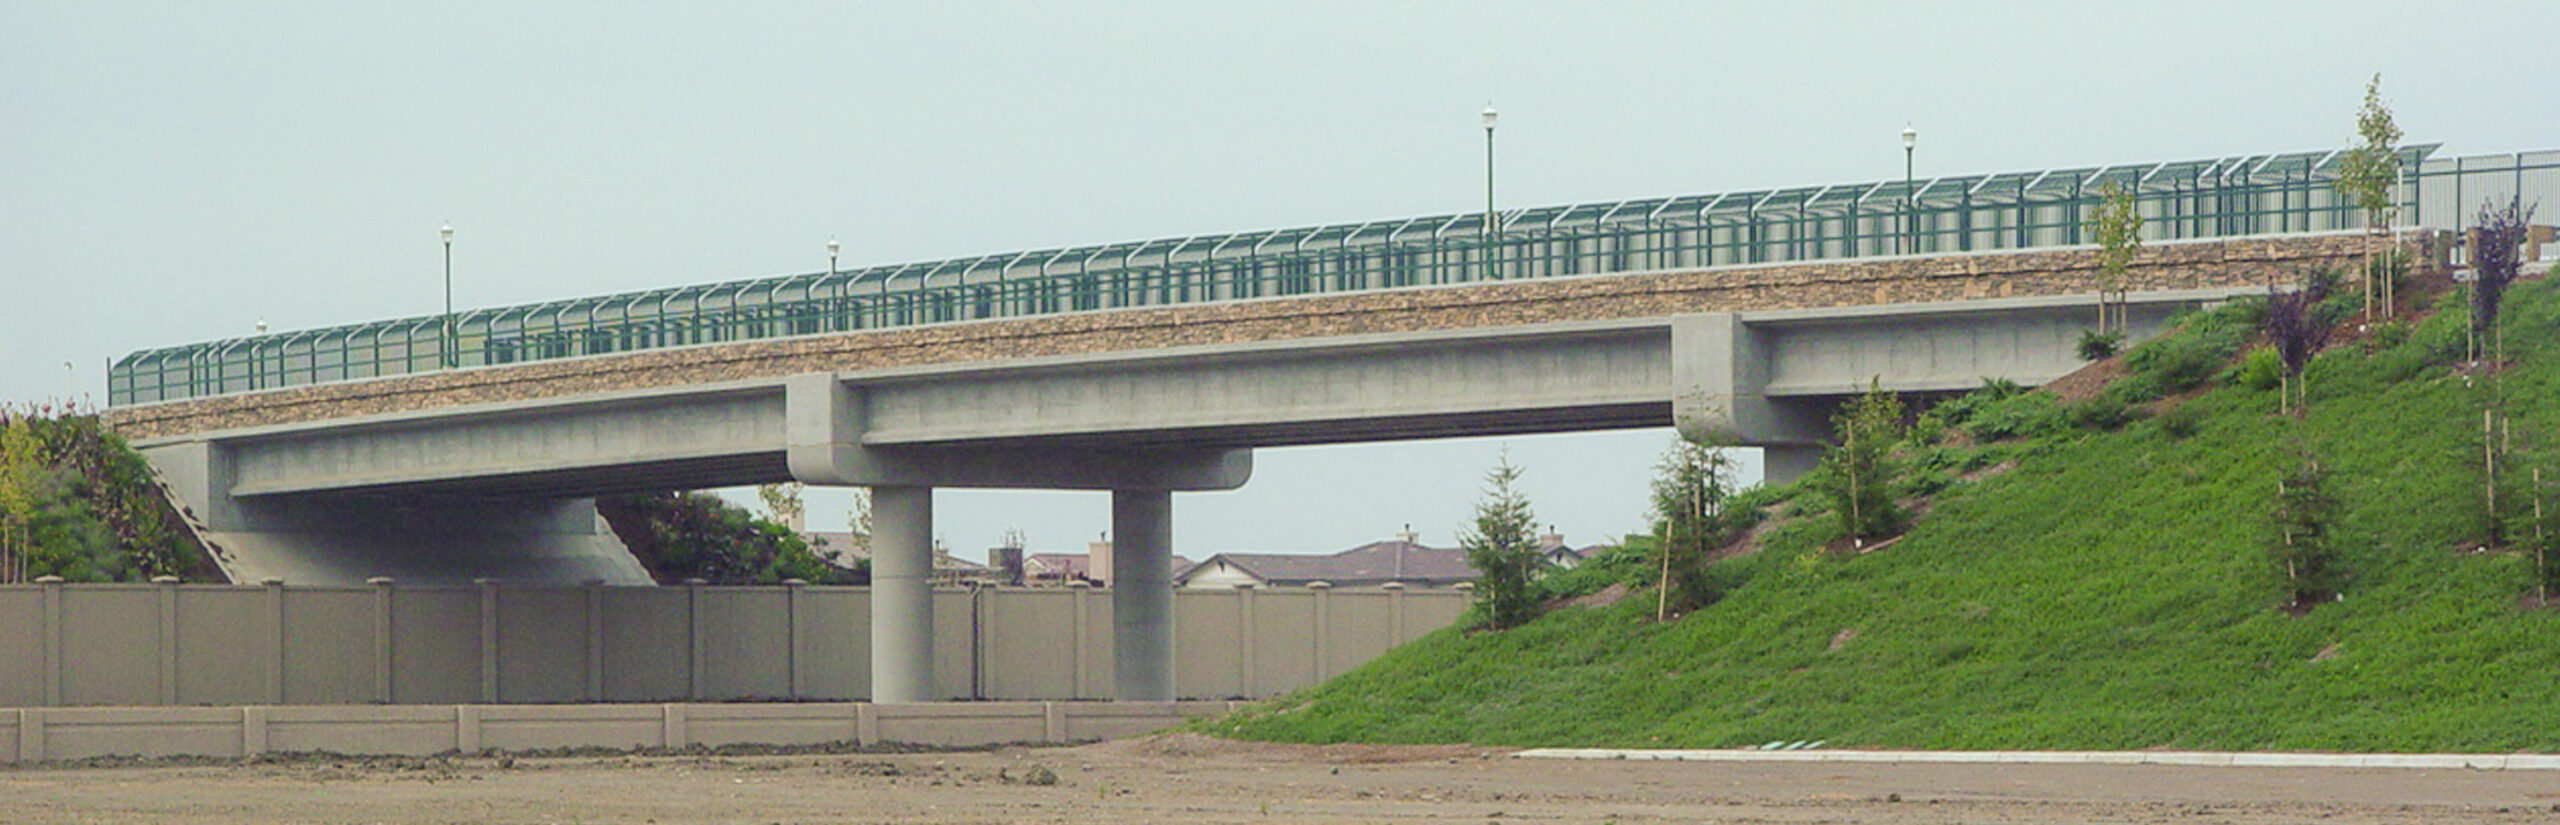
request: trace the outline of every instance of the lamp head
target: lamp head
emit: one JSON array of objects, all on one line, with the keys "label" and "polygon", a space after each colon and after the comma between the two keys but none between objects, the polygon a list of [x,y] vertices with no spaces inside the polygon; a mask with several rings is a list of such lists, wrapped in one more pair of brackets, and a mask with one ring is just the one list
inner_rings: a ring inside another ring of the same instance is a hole
[{"label": "lamp head", "polygon": [[1489,102],[1483,110],[1481,114],[1483,127],[1488,131],[1495,129],[1497,118],[1497,112]]},{"label": "lamp head", "polygon": [[1917,130],[1911,126],[1907,125],[1901,133],[1902,144],[1907,150],[1916,147]]}]

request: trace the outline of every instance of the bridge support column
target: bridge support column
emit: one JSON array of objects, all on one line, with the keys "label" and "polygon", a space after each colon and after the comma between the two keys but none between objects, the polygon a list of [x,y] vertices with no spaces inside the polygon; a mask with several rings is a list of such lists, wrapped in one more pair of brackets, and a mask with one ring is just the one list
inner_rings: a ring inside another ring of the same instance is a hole
[{"label": "bridge support column", "polygon": [[872,488],[873,520],[871,575],[871,700],[880,703],[928,702],[938,699],[933,677],[933,616],[930,574],[932,559],[932,487],[882,486]]},{"label": "bridge support column", "polygon": [[1173,699],[1173,656],[1171,543],[1171,493],[1166,490],[1115,490],[1112,494],[1113,539],[1111,581],[1113,607],[1115,698],[1121,701],[1164,701]]}]

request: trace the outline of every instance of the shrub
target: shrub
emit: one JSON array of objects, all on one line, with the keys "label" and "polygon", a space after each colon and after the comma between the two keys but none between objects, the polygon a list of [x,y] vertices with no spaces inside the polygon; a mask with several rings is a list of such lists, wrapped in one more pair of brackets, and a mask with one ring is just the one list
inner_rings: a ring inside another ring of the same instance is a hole
[{"label": "shrub", "polygon": [[2218,310],[2188,314],[2171,333],[2136,346],[2124,356],[2128,373],[2153,379],[2160,394],[2172,394],[2186,391],[2202,384],[2222,369],[2250,333],[2250,327],[2240,322],[2243,312]]},{"label": "shrub", "polygon": [[2035,392],[1998,400],[1984,405],[1969,417],[1965,427],[1978,441],[1989,441],[2040,437],[2060,431],[2067,421],[2055,397],[2051,393]]},{"label": "shrub", "polygon": [[2225,374],[2224,381],[2227,385],[2244,388],[2254,391],[2265,391],[2275,389],[2281,384],[2284,375],[2282,362],[2273,348],[2260,347],[2253,349]]},{"label": "shrub", "polygon": [[2122,332],[2102,332],[2095,330],[2084,330],[2077,341],[2076,352],[2081,360],[2094,362],[2115,356],[2121,348],[2124,338]]},{"label": "shrub", "polygon": [[2115,431],[2140,417],[2140,411],[2113,393],[2103,393],[2097,396],[2068,408],[2068,417],[2074,427],[2095,431]]},{"label": "shrub", "polygon": [[2193,437],[2202,430],[2203,416],[2190,406],[2182,405],[2160,415],[2156,420],[2163,434],[2174,440],[2182,440]]}]

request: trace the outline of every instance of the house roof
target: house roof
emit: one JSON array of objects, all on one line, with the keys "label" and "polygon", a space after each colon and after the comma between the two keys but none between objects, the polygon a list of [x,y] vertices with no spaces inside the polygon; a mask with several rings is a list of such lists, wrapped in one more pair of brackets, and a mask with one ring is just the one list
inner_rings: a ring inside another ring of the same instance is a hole
[{"label": "house roof", "polygon": [[1466,563],[1464,550],[1449,548],[1434,548],[1403,540],[1388,540],[1367,544],[1334,554],[1321,556],[1289,554],[1223,553],[1212,557],[1193,570],[1203,569],[1220,560],[1272,585],[1298,585],[1320,580],[1339,586],[1379,584],[1395,581],[1419,584],[1473,581],[1481,575]]}]

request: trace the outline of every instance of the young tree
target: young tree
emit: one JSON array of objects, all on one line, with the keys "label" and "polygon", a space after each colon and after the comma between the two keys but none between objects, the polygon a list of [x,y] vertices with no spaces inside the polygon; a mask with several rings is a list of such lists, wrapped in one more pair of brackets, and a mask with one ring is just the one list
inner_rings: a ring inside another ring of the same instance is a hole
[{"label": "young tree", "polygon": [[41,467],[40,447],[31,424],[24,418],[0,409],[0,584],[25,581],[27,555],[32,549],[31,524],[35,508],[36,487]]},{"label": "young tree", "polygon": [[1658,568],[1657,621],[1665,620],[1673,609],[1685,612],[1709,605],[1716,596],[1707,574],[1710,553],[1730,539],[1731,528],[1723,507],[1734,491],[1732,458],[1716,444],[1679,438],[1663,458],[1652,486]]},{"label": "young tree", "polygon": [[2111,300],[2115,307],[2112,322],[2117,334],[2121,335],[2126,324],[2124,316],[2127,299],[2125,277],[2141,244],[2140,235],[2144,222],[2133,192],[2110,180],[2098,189],[2099,202],[2088,218],[2088,229],[2099,245],[2098,254],[2099,317],[2097,331],[2102,336],[2108,334],[2111,322],[2109,308]]},{"label": "young tree", "polygon": [[1902,528],[1904,517],[1892,493],[1898,474],[1889,453],[1902,437],[1904,409],[1897,396],[1881,389],[1880,382],[1871,381],[1871,390],[1850,402],[1833,420],[1843,441],[1825,453],[1817,484],[1830,499],[1842,522],[1843,530],[1856,546],[1863,547],[1868,540],[1889,536]]},{"label": "young tree", "polygon": [[1523,471],[1504,456],[1498,466],[1487,473],[1483,500],[1476,505],[1474,522],[1459,540],[1470,564],[1481,574],[1475,585],[1476,600],[1486,627],[1499,631],[1524,624],[1535,616],[1536,608],[1530,586],[1540,558],[1535,529],[1535,518],[1526,497],[1515,486]]},{"label": "young tree", "polygon": [[2307,400],[2307,383],[2303,377],[2308,363],[2326,344],[2334,327],[2332,321],[2321,312],[2320,305],[2326,297],[2327,278],[2311,278],[2293,292],[2270,291],[2263,327],[2283,368],[2279,399],[2279,412],[2290,412]]},{"label": "young tree", "polygon": [[756,491],[767,511],[770,521],[796,532],[803,530],[805,523],[805,505],[802,497],[806,485],[795,481],[782,483],[757,485]]},{"label": "young tree", "polygon": [[2503,208],[2483,203],[2476,220],[2470,257],[2475,274],[2471,300],[2472,358],[2478,359],[2482,341],[2492,341],[2493,358],[2503,359],[2502,336],[2497,325],[2499,311],[2504,293],[2519,275],[2521,268],[2521,247],[2536,208],[2522,205],[2520,199],[2512,199]]},{"label": "young tree", "polygon": [[2387,104],[2379,96],[2380,73],[2376,73],[2369,81],[2356,124],[2360,142],[2341,156],[2337,190],[2367,214],[2364,278],[2366,316],[2374,315],[2374,296],[2380,291],[2383,315],[2392,315],[2393,287],[2388,278],[2378,277],[2375,266],[2375,236],[2386,234],[2394,208],[2390,191],[2399,178],[2400,168],[2397,145],[2402,135]]},{"label": "young tree", "polygon": [[2294,608],[2305,609],[2334,599],[2344,582],[2345,574],[2331,531],[2339,512],[2338,502],[2326,491],[2326,473],[2317,460],[2296,450],[2292,463],[2279,479],[2271,521],[2270,555],[2282,569],[2286,578],[2290,603]]}]

